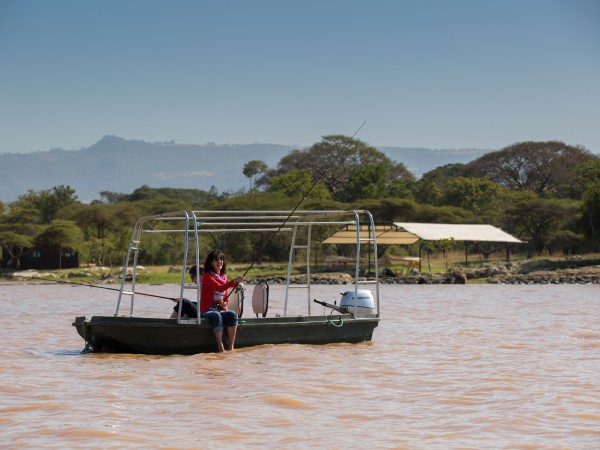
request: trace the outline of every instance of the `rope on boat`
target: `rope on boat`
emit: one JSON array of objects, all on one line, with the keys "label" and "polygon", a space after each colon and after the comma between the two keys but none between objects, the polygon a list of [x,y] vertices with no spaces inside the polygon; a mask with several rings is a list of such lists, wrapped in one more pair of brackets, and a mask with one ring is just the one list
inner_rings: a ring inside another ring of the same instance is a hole
[{"label": "rope on boat", "polygon": [[344,322],[342,316],[339,316],[339,320],[337,324],[334,322],[328,317],[327,319],[327,323],[332,326],[337,327],[339,328],[343,326]]},{"label": "rope on boat", "polygon": [[85,347],[81,352],[81,354],[86,354],[93,353],[93,351],[94,351],[92,346],[89,342],[85,341]]},{"label": "rope on boat", "polygon": [[82,325],[82,329],[83,337],[85,345],[84,349],[81,352],[81,354],[87,354],[93,352],[93,347],[92,345],[87,338],[86,334],[85,319]]}]

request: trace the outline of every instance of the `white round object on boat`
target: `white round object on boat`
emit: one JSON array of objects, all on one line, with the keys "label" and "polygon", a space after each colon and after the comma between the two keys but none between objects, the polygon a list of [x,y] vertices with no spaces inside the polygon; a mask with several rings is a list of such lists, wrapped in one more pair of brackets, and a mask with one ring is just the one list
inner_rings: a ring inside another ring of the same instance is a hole
[{"label": "white round object on boat", "polygon": [[355,290],[343,292],[340,302],[340,306],[347,308],[349,312],[353,313],[356,305],[356,310],[357,314],[376,314],[374,299],[370,290],[356,290],[357,297],[355,303]]}]

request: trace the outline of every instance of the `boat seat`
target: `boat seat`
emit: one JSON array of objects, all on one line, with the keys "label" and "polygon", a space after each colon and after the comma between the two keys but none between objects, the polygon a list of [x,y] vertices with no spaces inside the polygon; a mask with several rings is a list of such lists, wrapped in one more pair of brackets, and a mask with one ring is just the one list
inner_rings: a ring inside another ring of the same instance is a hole
[{"label": "boat seat", "polygon": [[268,309],[268,305],[269,289],[268,283],[264,280],[260,280],[253,290],[252,300],[252,304],[253,310],[257,318],[261,313],[262,317],[266,317]]}]

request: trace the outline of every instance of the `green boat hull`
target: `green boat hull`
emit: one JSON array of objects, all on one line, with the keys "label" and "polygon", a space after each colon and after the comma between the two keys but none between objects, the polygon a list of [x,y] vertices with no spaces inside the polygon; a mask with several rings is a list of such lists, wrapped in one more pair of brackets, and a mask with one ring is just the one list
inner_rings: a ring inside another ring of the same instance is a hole
[{"label": "green boat hull", "polygon": [[[86,344],[86,350],[94,352],[132,353],[167,355],[172,354],[182,354],[186,355],[216,351],[216,342],[208,320],[203,318],[199,325],[195,319],[178,323],[176,319],[148,318],[121,316],[94,316],[90,318],[81,316],[76,318],[73,324]],[[328,315],[324,316],[292,316],[265,318],[240,318],[234,347],[241,348],[269,344],[309,344],[318,345],[334,343],[357,343],[371,340],[375,328],[381,319],[376,315],[362,315],[355,317],[348,315]],[[226,332],[223,340],[227,340]]]}]

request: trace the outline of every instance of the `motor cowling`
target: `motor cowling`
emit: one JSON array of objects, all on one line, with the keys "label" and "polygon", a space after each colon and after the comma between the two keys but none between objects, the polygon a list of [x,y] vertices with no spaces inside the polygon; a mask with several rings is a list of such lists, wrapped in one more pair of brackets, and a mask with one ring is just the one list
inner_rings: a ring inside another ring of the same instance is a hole
[{"label": "motor cowling", "polygon": [[355,299],[355,290],[347,291],[341,294],[340,307],[346,307],[350,313],[354,313],[356,304],[356,314],[376,314],[374,298],[370,290],[356,290],[356,302]]}]

